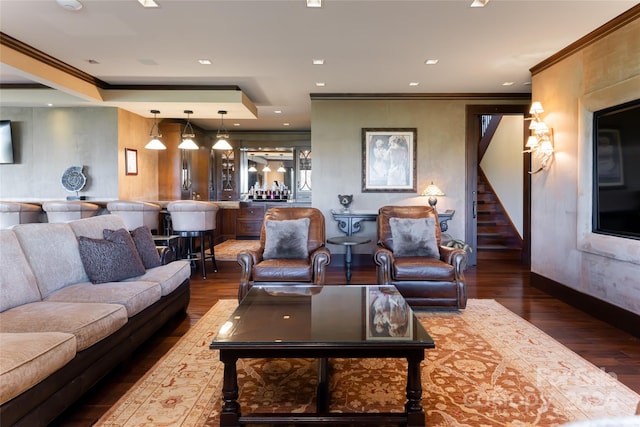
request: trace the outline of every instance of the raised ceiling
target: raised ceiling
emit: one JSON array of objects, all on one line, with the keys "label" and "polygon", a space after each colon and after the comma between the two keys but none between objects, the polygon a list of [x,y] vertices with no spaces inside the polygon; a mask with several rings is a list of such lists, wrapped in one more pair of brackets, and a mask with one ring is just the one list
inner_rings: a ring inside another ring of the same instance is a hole
[{"label": "raised ceiling", "polygon": [[[311,94],[514,94],[531,92],[529,69],[637,4],[636,0],[564,1],[491,0],[484,8],[470,8],[471,0],[415,1],[387,0],[324,0],[321,8],[306,8],[304,0],[258,1],[228,0],[157,0],[159,8],[143,8],[137,0],[82,0],[83,9],[73,12],[65,10],[54,0],[0,0],[0,31],[10,37],[56,59],[107,85],[107,90],[93,87],[23,58],[17,58],[3,46],[0,69],[0,84],[37,82],[55,90],[1,89],[0,106],[24,105],[115,105],[148,117],[152,108],[161,110],[159,117],[183,118],[182,110],[193,109],[192,122],[206,129],[217,129],[219,122],[218,109],[229,110],[224,123],[231,130],[310,130]],[[138,90],[140,85],[156,87],[156,91]],[[211,65],[200,65],[198,59],[211,59]],[[426,59],[438,59],[437,65],[425,65]],[[324,65],[313,65],[313,59],[324,59]]]}]

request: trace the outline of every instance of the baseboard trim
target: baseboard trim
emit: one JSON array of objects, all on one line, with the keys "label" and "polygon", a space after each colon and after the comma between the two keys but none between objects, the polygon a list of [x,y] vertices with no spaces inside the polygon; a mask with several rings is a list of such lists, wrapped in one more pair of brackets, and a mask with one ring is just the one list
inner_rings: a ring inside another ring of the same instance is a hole
[{"label": "baseboard trim", "polygon": [[640,324],[640,316],[634,313],[597,298],[580,292],[536,273],[530,272],[530,285],[588,314],[636,337],[640,338],[640,331],[637,326]]}]

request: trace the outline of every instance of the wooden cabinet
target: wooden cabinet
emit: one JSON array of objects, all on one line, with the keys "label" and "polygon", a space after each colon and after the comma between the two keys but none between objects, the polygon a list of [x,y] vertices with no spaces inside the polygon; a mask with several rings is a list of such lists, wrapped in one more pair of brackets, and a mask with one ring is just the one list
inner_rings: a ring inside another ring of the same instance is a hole
[{"label": "wooden cabinet", "polygon": [[215,188],[216,200],[222,201],[239,200],[239,195],[238,168],[239,162],[238,157],[234,150],[225,150],[221,151],[213,150],[215,157],[215,177],[214,184]]},{"label": "wooden cabinet", "polygon": [[237,214],[236,223],[236,235],[238,239],[247,238],[259,238],[265,212],[266,212],[264,205],[259,205],[243,203],[240,203],[240,207]]}]

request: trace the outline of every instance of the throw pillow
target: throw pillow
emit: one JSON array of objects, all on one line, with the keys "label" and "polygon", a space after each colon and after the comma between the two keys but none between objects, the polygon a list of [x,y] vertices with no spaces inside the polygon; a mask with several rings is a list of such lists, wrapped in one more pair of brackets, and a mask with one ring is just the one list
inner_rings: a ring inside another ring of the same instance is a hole
[{"label": "throw pillow", "polygon": [[141,226],[132,231],[131,235],[138,253],[144,265],[145,269],[153,268],[161,265],[161,260],[150,230],[147,226]]},{"label": "throw pillow", "polygon": [[292,220],[266,220],[265,225],[265,246],[263,255],[263,259],[292,258],[304,259],[309,257],[307,244],[310,219],[307,218]]},{"label": "throw pillow", "polygon": [[401,218],[391,217],[389,221],[393,242],[393,252],[396,257],[423,256],[436,258],[440,257],[436,239],[436,222],[435,218],[421,218],[417,219],[409,218]]},{"label": "throw pillow", "polygon": [[115,231],[105,230],[106,239],[94,239],[83,236],[78,237],[80,256],[90,281],[95,284],[118,281],[133,277],[139,276],[145,273],[145,268],[136,250],[132,239],[127,230],[120,229]]}]

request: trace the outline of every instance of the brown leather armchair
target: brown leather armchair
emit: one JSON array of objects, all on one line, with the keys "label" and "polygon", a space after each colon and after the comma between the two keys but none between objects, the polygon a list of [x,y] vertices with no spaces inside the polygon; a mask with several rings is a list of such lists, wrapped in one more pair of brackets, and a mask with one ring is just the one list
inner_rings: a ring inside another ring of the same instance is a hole
[{"label": "brown leather armchair", "polygon": [[[266,211],[261,230],[260,239],[260,245],[259,250],[243,251],[238,254],[237,260],[241,267],[241,276],[238,294],[238,301],[242,300],[254,283],[264,285],[280,285],[305,283],[315,285],[324,285],[326,268],[330,262],[330,251],[326,248],[325,219],[321,211],[315,208],[289,207],[271,208]],[[310,218],[308,233],[307,248],[309,254],[308,258],[286,258],[264,259],[267,221],[291,220],[305,218]]]},{"label": "brown leather armchair", "polygon": [[[463,249],[441,246],[441,232],[436,210],[429,206],[385,206],[380,208],[377,220],[377,247],[374,254],[378,285],[394,285],[411,306],[433,306],[465,308],[467,299],[465,279],[463,272],[467,264],[467,253]],[[439,258],[424,256],[394,256],[392,232],[390,222],[390,218],[410,218],[415,219],[435,217],[435,236],[439,253]]]}]

